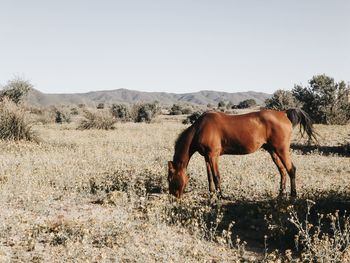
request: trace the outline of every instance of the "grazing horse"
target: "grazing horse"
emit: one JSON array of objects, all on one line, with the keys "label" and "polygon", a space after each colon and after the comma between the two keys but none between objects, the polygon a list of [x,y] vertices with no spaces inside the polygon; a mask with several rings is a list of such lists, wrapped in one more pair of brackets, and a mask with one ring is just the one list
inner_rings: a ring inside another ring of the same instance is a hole
[{"label": "grazing horse", "polygon": [[291,197],[297,197],[295,178],[296,169],[291,160],[290,153],[290,145],[292,130],[295,125],[300,124],[300,130],[302,134],[306,133],[310,139],[316,139],[312,125],[312,121],[308,115],[303,111],[299,109],[289,109],[285,111],[265,110],[239,115],[228,115],[221,112],[207,112],[201,115],[197,121],[181,133],[175,143],[175,152],[173,157],[173,161],[168,161],[168,172],[169,192],[179,198],[182,196],[189,179],[186,173],[187,166],[191,157],[195,152],[199,152],[204,157],[206,165],[210,194],[213,195],[217,191],[219,196],[222,197],[218,164],[219,156],[224,154],[239,155],[252,153],[262,148],[269,152],[273,161],[277,167],[281,176],[280,187],[280,194],[285,194],[286,182],[286,171],[291,179]]}]

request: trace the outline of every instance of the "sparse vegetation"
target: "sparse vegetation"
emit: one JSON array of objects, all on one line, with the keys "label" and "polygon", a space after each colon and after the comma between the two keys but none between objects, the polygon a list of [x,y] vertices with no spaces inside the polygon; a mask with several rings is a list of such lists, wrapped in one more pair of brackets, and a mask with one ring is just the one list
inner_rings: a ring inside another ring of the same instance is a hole
[{"label": "sparse vegetation", "polygon": [[[346,262],[350,249],[345,245],[339,249],[329,244],[339,244],[340,237],[346,237],[348,226],[345,210],[349,210],[349,176],[350,168],[347,153],[331,147],[345,147],[350,131],[350,126],[315,126],[320,135],[320,144],[329,147],[327,151],[309,149],[305,141],[294,133],[294,144],[300,145],[292,153],[297,170],[297,185],[300,196],[293,202],[288,199],[278,199],[279,180],[278,173],[266,152],[262,151],[247,156],[221,156],[220,163],[223,190],[227,200],[209,200],[205,167],[203,158],[196,154],[192,159],[189,167],[190,181],[183,200],[179,203],[167,194],[166,161],[172,158],[174,141],[183,127],[180,123],[167,122],[149,124],[139,123],[115,123],[118,133],[102,130],[75,131],[75,123],[65,124],[64,129],[59,125],[41,125],[36,127],[43,141],[40,145],[23,141],[15,143],[0,141],[2,151],[0,155],[0,199],[1,208],[0,243],[1,261],[24,261],[33,260],[51,262],[59,258],[63,261],[80,261],[139,260],[145,262],[164,261],[169,262],[184,259],[191,262],[205,262],[215,260],[221,262],[252,262],[301,261],[310,255],[315,258],[322,255],[331,259],[336,255],[340,262]],[[313,237],[319,223],[317,213],[324,214],[318,239]],[[339,219],[340,230],[333,231],[330,214]],[[311,235],[311,246],[307,247],[303,242],[305,230]],[[289,219],[296,221],[296,215],[302,228],[301,232]],[[315,200],[315,204],[307,211],[307,199]],[[298,251],[294,243],[295,237],[299,233]],[[328,234],[328,244],[323,242]]]},{"label": "sparse vegetation", "polygon": [[[317,125],[316,129],[319,134],[319,145],[310,145],[295,132],[292,147],[293,162],[297,168],[297,185],[299,196],[293,201],[286,198],[277,198],[279,186],[278,172],[265,151],[243,156],[221,156],[220,161],[222,184],[225,200],[209,199],[206,173],[203,158],[197,154],[193,156],[189,167],[190,181],[183,200],[179,202],[167,194],[166,161],[172,159],[174,142],[183,127],[180,122],[183,117],[166,115],[151,124],[122,122],[116,123],[116,116],[126,117],[126,108],[117,106],[112,109],[89,110],[85,107],[84,118],[79,124],[80,132],[75,129],[82,116],[72,116],[72,122],[61,125],[54,124],[56,108],[46,109],[30,108],[31,115],[43,116],[48,112],[53,113],[51,123],[38,125],[34,128],[40,135],[41,143],[1,141],[0,166],[0,201],[2,212],[0,216],[0,261],[38,261],[51,262],[59,258],[63,261],[106,261],[118,259],[124,261],[139,260],[145,262],[169,262],[183,259],[192,262],[206,262],[215,260],[221,262],[347,262],[350,256],[349,239],[349,200],[350,167],[348,163],[350,126],[334,126]],[[137,104],[130,112],[130,117],[154,116],[147,121],[153,120],[160,107],[156,104]],[[25,116],[23,106],[5,98],[0,104],[6,103]],[[197,111],[187,117],[192,124],[203,112]],[[59,111],[71,113],[71,107],[63,108]],[[115,127],[119,133],[107,131]],[[17,127],[12,123],[7,127]]]}]

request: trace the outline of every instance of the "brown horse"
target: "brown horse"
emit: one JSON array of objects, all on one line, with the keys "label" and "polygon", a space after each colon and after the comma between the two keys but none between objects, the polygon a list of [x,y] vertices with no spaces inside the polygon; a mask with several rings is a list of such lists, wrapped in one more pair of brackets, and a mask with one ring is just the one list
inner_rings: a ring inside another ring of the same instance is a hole
[{"label": "brown horse", "polygon": [[189,179],[186,173],[187,166],[192,155],[198,151],[205,159],[209,185],[209,190],[211,195],[217,191],[220,197],[222,196],[218,164],[219,156],[225,154],[240,155],[252,153],[262,148],[269,152],[273,161],[277,167],[281,176],[280,187],[280,194],[284,194],[286,186],[286,171],[291,179],[291,196],[296,197],[296,188],[295,177],[296,169],[291,160],[290,153],[290,145],[292,129],[295,125],[300,124],[300,130],[303,134],[305,131],[310,139],[315,139],[315,133],[312,126],[312,121],[308,115],[303,111],[299,109],[290,109],[285,111],[266,110],[240,115],[229,115],[219,112],[206,112],[192,125],[180,134],[175,144],[175,150],[173,161],[168,161],[168,172],[169,192],[179,198],[182,196]]}]

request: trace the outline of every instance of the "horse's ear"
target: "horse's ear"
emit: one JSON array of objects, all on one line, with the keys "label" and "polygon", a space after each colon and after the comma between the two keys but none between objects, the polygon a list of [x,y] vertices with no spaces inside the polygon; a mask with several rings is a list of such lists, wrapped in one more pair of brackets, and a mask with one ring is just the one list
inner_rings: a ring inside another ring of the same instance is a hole
[{"label": "horse's ear", "polygon": [[168,167],[169,171],[174,172],[175,171],[174,166],[172,161],[168,161]]}]

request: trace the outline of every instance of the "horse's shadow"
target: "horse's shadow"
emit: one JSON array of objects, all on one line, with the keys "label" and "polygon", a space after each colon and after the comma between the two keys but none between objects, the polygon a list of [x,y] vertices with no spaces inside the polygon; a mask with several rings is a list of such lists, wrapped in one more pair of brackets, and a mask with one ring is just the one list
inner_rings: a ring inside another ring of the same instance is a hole
[{"label": "horse's shadow", "polygon": [[[233,221],[235,222],[233,229],[232,240],[234,242],[237,236],[242,240],[247,241],[247,247],[256,250],[266,250],[266,244],[269,249],[277,249],[281,250],[289,248],[293,249],[295,246],[294,239],[298,229],[289,221],[291,209],[296,212],[300,221],[304,223],[307,211],[307,202],[311,207],[308,219],[310,223],[316,225],[320,214],[327,214],[339,211],[339,215],[344,215],[346,211],[350,211],[350,193],[321,192],[311,196],[302,196],[293,201],[287,199],[272,198],[258,201],[240,200],[229,200],[219,201],[211,205],[223,213],[223,217],[217,229],[219,233],[229,228],[229,224]],[[323,221],[323,230],[330,233],[330,222],[325,218]],[[310,198],[313,202],[308,201]]]},{"label": "horse's shadow", "polygon": [[315,151],[327,156],[335,154],[341,156],[346,157],[350,157],[350,143],[337,146],[329,146],[313,145],[309,145],[294,143],[292,143],[290,147],[294,150],[301,153],[302,154],[310,154],[311,152],[315,152]]}]

